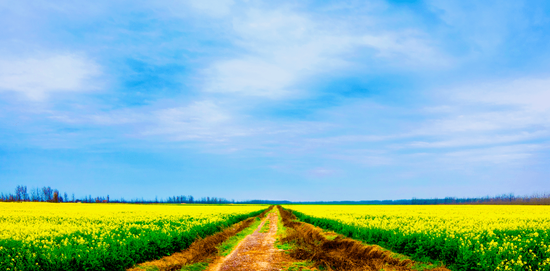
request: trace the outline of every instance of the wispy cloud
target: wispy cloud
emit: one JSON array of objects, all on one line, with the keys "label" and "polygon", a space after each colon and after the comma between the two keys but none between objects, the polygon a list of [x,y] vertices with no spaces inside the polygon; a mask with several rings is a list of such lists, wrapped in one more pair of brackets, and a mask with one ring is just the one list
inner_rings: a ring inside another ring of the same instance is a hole
[{"label": "wispy cloud", "polygon": [[242,136],[247,134],[246,130],[240,128],[232,125],[232,118],[231,114],[218,105],[211,101],[198,101],[184,107],[167,108],[159,110],[153,112],[153,119],[152,127],[141,133],[146,136],[155,135],[167,136],[170,140],[181,141],[189,140],[212,141],[226,141],[229,137]]},{"label": "wispy cloud", "polygon": [[519,145],[501,146],[486,148],[451,152],[447,153],[443,159],[444,162],[463,163],[473,164],[474,163],[484,163],[482,165],[518,163],[526,164],[524,160],[534,157],[539,152],[548,148],[542,145],[526,144],[517,144]]},{"label": "wispy cloud", "polygon": [[215,62],[205,70],[205,91],[257,96],[271,98],[291,97],[302,94],[303,91],[296,86],[309,76],[320,72],[333,70],[336,66],[342,66],[344,61],[334,57],[348,49],[349,45],[345,37],[339,37],[332,33],[322,33],[322,26],[307,16],[288,9],[278,10],[271,10],[249,9],[242,18],[234,18],[231,30],[237,35],[233,41],[235,45],[244,49],[241,57]]},{"label": "wispy cloud", "polygon": [[310,177],[320,178],[333,176],[333,175],[337,174],[337,171],[333,169],[321,167],[316,168],[312,169],[311,169],[307,171],[307,175]]},{"label": "wispy cloud", "polygon": [[523,9],[525,6],[523,1],[508,2],[504,3],[499,1],[487,1],[483,2],[467,0],[463,1],[437,1],[429,0],[428,3],[433,11],[450,27],[455,31],[459,32],[461,36],[467,43],[475,54],[482,52],[488,54],[492,54],[497,53],[495,49],[503,43],[510,32],[513,28],[510,24],[513,22],[517,28],[523,26],[524,22],[523,13],[518,11]]},{"label": "wispy cloud", "polygon": [[[414,31],[402,31],[385,33],[379,35],[366,35],[358,38],[358,43],[376,50],[376,57],[390,60],[390,65],[400,67],[400,66],[421,68],[422,67],[449,67],[452,63],[452,58],[442,52],[435,46],[431,44],[433,42],[428,35]],[[401,61],[396,61],[398,59]]]},{"label": "wispy cloud", "polygon": [[71,54],[59,54],[18,59],[6,59],[0,60],[0,91],[11,91],[19,93],[32,100],[43,100],[54,93],[69,92],[82,92],[92,90],[98,87],[92,79],[100,74],[100,69],[98,65],[92,61],[80,56]]},{"label": "wispy cloud", "polygon": [[509,135],[498,133],[500,134],[482,135],[460,136],[448,140],[438,141],[414,141],[408,145],[408,147],[419,148],[451,148],[464,147],[487,146],[527,141],[535,139],[544,138],[550,136],[550,131],[537,131],[535,132],[519,132],[516,134],[509,134]]},{"label": "wispy cloud", "polygon": [[512,106],[517,107],[509,110],[530,112],[534,114],[545,114],[550,113],[550,103],[546,102],[550,99],[550,79],[544,78],[522,78],[510,80],[500,80],[495,82],[481,83],[476,85],[464,86],[451,90],[452,96],[465,102],[489,105],[495,105]]},{"label": "wispy cloud", "polygon": [[[355,31],[353,21],[340,21],[333,23],[322,18],[299,12],[288,7],[273,10],[253,8],[244,11],[242,17],[232,18],[232,30],[236,35],[232,42],[242,50],[239,57],[217,61],[203,71],[205,85],[203,90],[211,92],[256,96],[269,98],[296,97],[303,97],[304,93],[303,84],[315,76],[329,76],[334,72],[360,66],[369,66],[366,62],[376,59],[391,66],[407,68],[431,67],[436,66],[440,68],[449,64],[451,58],[432,44],[431,37],[420,30],[403,29],[395,30],[377,30]],[[354,59],[353,55],[361,55],[362,60]],[[375,21],[378,17],[372,16]]]},{"label": "wispy cloud", "polygon": [[186,1],[168,0],[160,0],[155,2],[145,1],[139,1],[138,3],[148,8],[153,6],[155,10],[174,17],[184,18],[195,14],[204,15],[215,18],[223,17],[231,14],[231,8],[235,5],[235,1],[231,0],[190,0]]}]

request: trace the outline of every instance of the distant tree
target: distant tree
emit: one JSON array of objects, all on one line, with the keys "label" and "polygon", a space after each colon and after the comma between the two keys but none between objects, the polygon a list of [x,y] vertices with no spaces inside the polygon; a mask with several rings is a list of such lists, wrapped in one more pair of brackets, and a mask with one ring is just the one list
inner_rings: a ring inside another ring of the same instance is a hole
[{"label": "distant tree", "polygon": [[15,201],[28,201],[29,196],[28,195],[27,190],[27,186],[19,185],[18,185],[15,190]]},{"label": "distant tree", "polygon": [[18,185],[15,190],[15,201],[21,201],[20,190],[20,186]]},{"label": "distant tree", "polygon": [[39,188],[33,188],[35,189],[31,189],[31,201],[36,202],[41,201],[41,199],[40,195],[41,195]]},{"label": "distant tree", "polygon": [[53,196],[51,201],[55,203],[59,203],[59,192],[58,190],[54,190],[53,192]]},{"label": "distant tree", "polygon": [[52,191],[51,187],[43,187],[42,190],[42,200],[44,201],[51,202],[53,198],[53,189]]}]

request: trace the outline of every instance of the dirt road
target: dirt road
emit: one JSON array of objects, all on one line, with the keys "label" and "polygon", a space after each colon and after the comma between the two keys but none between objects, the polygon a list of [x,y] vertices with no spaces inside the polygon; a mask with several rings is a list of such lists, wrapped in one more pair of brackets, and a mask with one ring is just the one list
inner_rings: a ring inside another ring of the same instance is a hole
[{"label": "dirt road", "polygon": [[[261,223],[254,233],[249,235],[239,243],[239,244],[232,253],[212,264],[208,271],[227,271],[231,270],[235,271],[256,270],[261,271],[276,270],[280,270],[280,265],[282,264],[279,250],[274,247],[275,238],[277,232],[278,212],[270,212],[266,218]],[[262,228],[267,221],[269,221],[269,230],[264,233],[260,232]]]},{"label": "dirt road", "polygon": [[[217,246],[242,230],[252,225],[256,218],[250,218],[227,229],[222,232],[193,243],[187,250],[156,260],[144,263],[128,270],[142,270],[151,267],[160,270],[179,270],[184,266],[197,263],[206,264],[210,262],[207,271],[250,271],[295,270],[318,270],[315,266],[330,266],[329,270],[363,271],[378,270],[411,271],[416,263],[409,259],[401,259],[390,252],[375,245],[366,245],[358,241],[333,233],[325,231],[310,224],[297,221],[292,212],[279,207],[266,210],[260,217],[264,217],[255,231],[244,238],[228,256],[224,257],[217,256],[219,251]],[[283,243],[291,243],[293,248],[286,251],[275,248],[276,238],[280,238]],[[433,271],[450,271],[444,267],[435,265],[428,266],[422,263],[418,266]],[[277,236],[279,216],[281,214],[281,221],[285,228],[283,236]]]}]

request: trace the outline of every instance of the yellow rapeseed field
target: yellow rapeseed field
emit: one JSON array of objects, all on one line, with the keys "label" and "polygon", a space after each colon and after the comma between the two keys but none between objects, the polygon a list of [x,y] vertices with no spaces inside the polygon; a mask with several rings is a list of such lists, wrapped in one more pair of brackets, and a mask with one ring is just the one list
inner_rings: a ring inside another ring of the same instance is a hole
[{"label": "yellow rapeseed field", "polygon": [[550,206],[455,205],[421,206],[327,205],[290,205],[284,207],[296,211],[296,215],[303,220],[373,244],[379,244],[395,251],[411,255],[417,258],[429,258],[433,260],[441,260],[455,270],[550,270]]},{"label": "yellow rapeseed field", "polygon": [[251,205],[240,206],[236,205],[215,206],[207,205],[143,205],[127,204],[27,203],[0,203],[0,270],[121,270],[138,262],[169,254],[186,247],[199,236],[203,237],[214,233],[224,226],[230,225],[260,212],[267,206]]}]

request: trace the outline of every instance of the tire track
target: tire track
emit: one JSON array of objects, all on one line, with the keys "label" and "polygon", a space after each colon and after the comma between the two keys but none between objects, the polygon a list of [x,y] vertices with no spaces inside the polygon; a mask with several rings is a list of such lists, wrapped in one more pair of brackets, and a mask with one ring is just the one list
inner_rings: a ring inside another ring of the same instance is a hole
[{"label": "tire track", "polygon": [[[278,256],[281,252],[274,247],[275,237],[277,232],[278,212],[270,212],[266,218],[261,223],[255,231],[240,242],[233,252],[212,265],[208,270],[211,271],[227,271],[231,270],[238,271],[243,271],[254,270],[263,271],[280,270]],[[261,230],[264,225],[269,219],[270,227],[268,233],[262,233]]]}]

